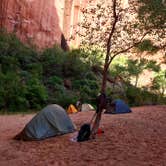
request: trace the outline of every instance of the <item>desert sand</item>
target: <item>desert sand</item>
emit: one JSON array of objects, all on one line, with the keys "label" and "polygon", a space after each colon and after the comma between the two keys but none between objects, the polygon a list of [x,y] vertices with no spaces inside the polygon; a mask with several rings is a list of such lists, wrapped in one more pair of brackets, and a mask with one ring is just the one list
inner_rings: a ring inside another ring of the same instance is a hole
[{"label": "desert sand", "polygon": [[[104,114],[103,113],[100,127],[104,130],[104,134],[97,135],[95,139],[80,143],[71,141],[71,139],[78,133],[72,133],[47,139],[42,141],[34,141],[28,142],[13,140],[12,137],[22,130],[26,123],[30,121],[34,114],[26,115],[0,115],[0,166],[166,166],[166,106],[143,106],[141,107],[137,107],[131,108],[133,113],[112,115]],[[83,123],[89,122],[94,113],[92,110],[88,112],[80,112],[75,114],[71,114],[70,117],[77,127],[78,130]]]}]

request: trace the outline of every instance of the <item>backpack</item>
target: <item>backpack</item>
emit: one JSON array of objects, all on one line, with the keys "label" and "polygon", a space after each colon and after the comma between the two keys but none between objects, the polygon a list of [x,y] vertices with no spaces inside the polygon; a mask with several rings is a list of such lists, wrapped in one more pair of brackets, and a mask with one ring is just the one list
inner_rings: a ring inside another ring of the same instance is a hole
[{"label": "backpack", "polygon": [[77,137],[77,141],[80,142],[84,141],[89,140],[91,132],[90,128],[90,124],[86,124],[88,123],[84,124],[83,124],[80,129]]}]

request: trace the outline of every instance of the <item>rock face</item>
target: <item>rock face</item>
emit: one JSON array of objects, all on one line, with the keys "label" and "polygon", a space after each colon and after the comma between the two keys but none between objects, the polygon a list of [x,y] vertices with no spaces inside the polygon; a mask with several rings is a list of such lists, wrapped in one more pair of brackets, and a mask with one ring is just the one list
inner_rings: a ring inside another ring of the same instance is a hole
[{"label": "rock face", "polygon": [[[87,2],[87,0],[0,0],[0,28],[6,28],[8,32],[13,32],[23,41],[27,43],[31,43],[37,45],[37,47],[41,49],[46,47],[50,47],[55,44],[64,45],[64,38],[68,42],[70,37],[72,33],[74,34],[72,27],[77,24],[79,20],[80,10],[80,6],[84,6]],[[77,41],[76,36],[73,42]],[[63,43],[60,42],[63,41]]]},{"label": "rock face", "polygon": [[54,44],[55,42],[59,44],[60,42],[62,31],[60,26],[60,22],[59,17],[61,17],[60,9],[57,10],[56,4],[56,0],[21,0],[23,1],[17,0],[1,0],[1,6],[0,11],[1,19],[0,23],[1,27],[5,27],[8,31],[16,33],[20,38],[23,41],[28,42],[32,42],[38,46],[39,48],[48,47]]},{"label": "rock face", "polygon": [[[5,28],[9,32],[14,32],[23,42],[27,43],[34,44],[40,49],[53,46],[55,44],[61,45],[62,48],[67,49],[69,44],[75,46],[79,45],[79,37],[76,32],[80,30],[78,24],[81,19],[81,9],[86,7],[88,0],[0,0],[0,28]],[[128,2],[128,0],[124,0],[125,6]],[[96,2],[96,0],[92,0],[90,1]]]}]

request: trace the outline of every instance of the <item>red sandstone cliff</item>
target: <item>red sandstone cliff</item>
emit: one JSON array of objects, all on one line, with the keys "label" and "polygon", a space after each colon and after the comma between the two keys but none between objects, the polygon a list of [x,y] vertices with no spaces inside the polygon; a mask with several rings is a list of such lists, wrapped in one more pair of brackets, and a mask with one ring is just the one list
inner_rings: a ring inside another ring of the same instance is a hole
[{"label": "red sandstone cliff", "polygon": [[0,5],[0,25],[1,27],[5,27],[8,31],[13,32],[15,32],[21,39],[22,40],[26,42],[30,42],[30,41],[37,45],[40,48],[47,47],[53,45],[56,41],[59,45],[61,36],[62,31],[61,29],[59,17],[61,17],[60,8],[60,4],[59,7],[58,11],[56,5],[56,0],[21,0],[23,1],[17,0],[1,0]]},{"label": "red sandstone cliff", "polygon": [[[69,37],[74,33],[72,27],[76,25],[79,20],[80,10],[80,6],[84,6],[87,2],[87,0],[31,0],[0,0],[0,28],[6,28],[10,32],[14,32],[22,41],[26,42],[30,42],[37,45],[40,48],[50,47],[56,43],[60,45],[61,43],[61,37],[63,33],[65,38],[68,42]],[[77,44],[77,36],[73,41],[73,43]]]}]

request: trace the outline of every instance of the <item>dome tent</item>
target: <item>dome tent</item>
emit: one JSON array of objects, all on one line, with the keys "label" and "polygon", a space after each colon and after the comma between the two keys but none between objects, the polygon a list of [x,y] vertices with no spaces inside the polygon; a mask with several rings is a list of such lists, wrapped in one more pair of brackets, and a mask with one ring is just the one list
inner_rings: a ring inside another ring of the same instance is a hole
[{"label": "dome tent", "polygon": [[117,99],[113,101],[107,106],[109,107],[107,107],[105,112],[103,113],[111,114],[115,114],[128,113],[132,112],[128,105],[122,100],[121,99]]},{"label": "dome tent", "polygon": [[73,104],[70,104],[67,110],[67,112],[68,114],[77,113],[78,111]]},{"label": "dome tent", "polygon": [[64,109],[60,106],[56,104],[51,104],[42,109],[39,113],[32,118],[32,119],[19,134],[14,137],[14,139],[31,140],[40,140],[55,136],[69,133],[75,131],[75,125],[74,125]]},{"label": "dome tent", "polygon": [[85,111],[94,111],[95,110],[92,105],[85,103],[83,105],[82,103],[81,110],[82,111],[84,112]]}]

